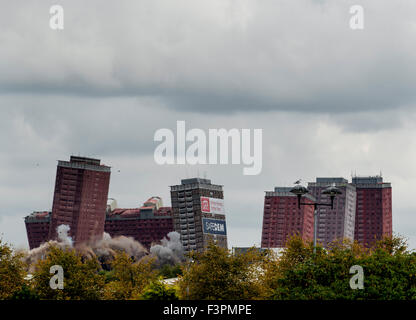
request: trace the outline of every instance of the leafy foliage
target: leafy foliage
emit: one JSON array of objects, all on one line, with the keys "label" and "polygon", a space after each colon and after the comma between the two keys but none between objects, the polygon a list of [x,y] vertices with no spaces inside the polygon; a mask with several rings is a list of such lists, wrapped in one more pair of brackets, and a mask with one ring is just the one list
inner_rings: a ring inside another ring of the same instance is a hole
[{"label": "leafy foliage", "polygon": [[[38,261],[35,267],[33,282],[37,293],[41,299],[52,300],[99,300],[101,296],[104,285],[104,278],[99,273],[101,267],[96,259],[83,259],[74,249],[63,249],[52,246],[44,259]],[[52,276],[50,272],[50,268],[55,265],[63,266],[64,274],[64,290],[53,290],[50,286],[50,280]]]},{"label": "leafy foliage", "polygon": [[[342,299],[346,300],[375,299],[387,300],[410,299],[416,299],[416,256],[407,251],[404,241],[399,238],[387,238],[377,243],[376,247],[372,249],[364,249],[356,243],[334,243],[328,251],[318,246],[317,254],[313,255],[313,248],[311,244],[304,243],[301,238],[294,238],[288,243],[288,247],[281,256],[266,267],[264,283],[267,287],[268,298],[287,300],[323,300]],[[350,273],[350,268],[355,265],[360,265],[364,271],[364,290],[350,288],[350,279],[354,275]]]},{"label": "leafy foliage", "polygon": [[229,251],[210,243],[205,252],[191,252],[190,259],[183,268],[183,275],[179,281],[179,288],[181,299],[200,300],[239,300],[258,299],[262,297],[263,293],[263,289],[259,281],[256,280],[259,276],[261,264],[263,263],[264,256],[259,253],[255,250],[251,250],[246,254],[234,255]]},{"label": "leafy foliage", "polygon": [[180,275],[182,275],[182,268],[180,264],[175,265],[173,266],[168,264],[164,264],[159,271],[159,275],[165,279],[177,278]]},{"label": "leafy foliage", "polygon": [[27,284],[23,284],[22,288],[18,291],[15,292],[11,299],[12,300],[39,300],[40,298],[35,289],[31,286]]},{"label": "leafy foliage", "polygon": [[15,253],[13,252],[12,248],[5,243],[4,244],[0,238],[0,300],[8,299],[12,298],[15,294],[21,290],[23,285],[25,281],[24,279],[26,275],[25,266],[21,258],[22,258],[21,254]]},{"label": "leafy foliage", "polygon": [[142,299],[145,300],[155,300],[172,301],[179,300],[175,288],[169,286],[163,283],[162,282],[161,280],[157,280],[150,283],[145,289],[142,295]]},{"label": "leafy foliage", "polygon": [[[274,299],[283,300],[332,300],[336,299],[349,300],[401,300],[416,299],[416,253],[409,251],[404,240],[397,237],[383,239],[370,249],[361,247],[358,243],[348,242],[336,242],[326,249],[318,246],[314,255],[312,243],[304,242],[300,237],[293,237],[279,256],[271,252],[263,254],[256,250],[234,255],[229,251],[211,243],[205,252],[192,252],[184,265],[165,266],[158,270],[152,258],[146,257],[137,262],[123,252],[118,252],[109,266],[110,270],[103,270],[97,258],[84,258],[74,249],[63,249],[53,246],[49,248],[45,256],[31,267],[34,271],[33,280],[25,280],[27,267],[23,261],[23,255],[13,251],[11,247],[0,241],[0,299],[31,300],[37,299],[60,300],[128,300],[133,299],[156,300],[198,299],[223,300]],[[50,288],[51,273],[49,268],[58,264],[64,268],[64,290],[54,290]],[[364,288],[353,290],[350,286],[350,281],[354,274],[350,274],[350,268],[355,265],[362,266],[364,273]],[[180,275],[176,285],[172,287],[163,283],[162,278],[174,278]]]},{"label": "leafy foliage", "polygon": [[138,262],[136,262],[124,252],[118,252],[112,264],[112,269],[113,273],[111,274],[112,280],[105,285],[104,295],[104,299],[109,300],[123,300],[140,299],[143,291],[152,281],[156,279],[156,272],[153,268],[153,259],[143,259]]}]

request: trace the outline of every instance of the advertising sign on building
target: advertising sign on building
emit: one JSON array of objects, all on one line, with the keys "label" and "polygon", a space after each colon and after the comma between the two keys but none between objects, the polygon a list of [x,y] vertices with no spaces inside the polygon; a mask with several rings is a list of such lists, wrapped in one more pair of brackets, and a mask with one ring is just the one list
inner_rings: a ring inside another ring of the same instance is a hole
[{"label": "advertising sign on building", "polygon": [[225,214],[224,209],[224,201],[223,199],[219,199],[206,197],[201,197],[201,210],[203,213],[220,214],[224,215]]},{"label": "advertising sign on building", "polygon": [[226,222],[225,220],[213,219],[208,218],[204,218],[202,219],[203,223],[203,232],[206,234],[222,235],[226,236],[227,235]]}]

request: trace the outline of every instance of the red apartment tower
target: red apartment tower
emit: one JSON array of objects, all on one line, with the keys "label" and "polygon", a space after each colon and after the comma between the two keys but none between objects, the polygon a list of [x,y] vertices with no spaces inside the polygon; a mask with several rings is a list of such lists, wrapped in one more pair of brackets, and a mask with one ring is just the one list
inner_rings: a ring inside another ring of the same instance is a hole
[{"label": "red apartment tower", "polygon": [[[313,239],[314,225],[314,207],[311,205],[298,207],[298,200],[296,196],[290,192],[291,187],[276,187],[274,192],[266,192],[265,200],[263,224],[262,239],[262,248],[284,248],[289,237],[298,234],[305,240],[309,241]],[[314,196],[307,194],[301,198],[303,203],[314,203]]]},{"label": "red apartment tower", "polygon": [[57,235],[57,227],[61,225],[66,225],[70,226],[70,233],[75,245],[96,238],[101,238],[104,232],[104,228],[111,170],[108,166],[101,165],[100,160],[90,158],[71,156],[70,161],[59,161],[58,163],[54,196],[50,228],[49,233],[49,239],[56,239]]},{"label": "red apartment tower", "polygon": [[38,248],[42,243],[46,242],[49,236],[49,232],[50,220],[51,212],[44,211],[42,212],[34,212],[25,218],[25,223],[29,245],[30,249]]},{"label": "red apartment tower", "polygon": [[390,183],[383,182],[383,178],[380,176],[375,176],[373,177],[353,177],[352,184],[355,185],[357,194],[355,226],[355,240],[367,247],[372,246],[376,240],[380,240],[385,236],[392,236],[392,188]]},{"label": "red apartment tower", "polygon": [[331,242],[339,240],[354,240],[355,221],[356,211],[356,189],[354,185],[349,184],[347,180],[341,177],[321,177],[316,178],[316,182],[311,182],[307,185],[310,192],[316,199],[320,203],[330,203],[330,197],[321,193],[327,188],[332,185],[337,187],[341,193],[335,197],[333,208],[326,206],[318,206],[317,225],[317,242],[327,248]]}]

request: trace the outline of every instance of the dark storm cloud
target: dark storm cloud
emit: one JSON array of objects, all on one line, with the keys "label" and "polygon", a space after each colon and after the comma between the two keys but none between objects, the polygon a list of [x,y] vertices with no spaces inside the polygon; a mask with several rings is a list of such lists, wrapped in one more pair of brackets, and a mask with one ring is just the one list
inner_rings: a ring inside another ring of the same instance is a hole
[{"label": "dark storm cloud", "polygon": [[[8,157],[17,157],[19,149],[25,152],[33,151],[32,155],[36,155],[40,145],[46,149],[50,146],[60,146],[62,152],[92,156],[99,155],[103,156],[116,155],[143,154],[151,153],[154,147],[153,134],[164,121],[159,120],[158,112],[162,109],[152,99],[140,98],[91,98],[85,99],[69,96],[65,97],[34,95],[36,96],[23,95],[18,97],[4,96],[0,99],[1,120],[2,128],[7,134],[0,137],[4,153],[8,151]],[[28,146],[23,150],[22,145]]]},{"label": "dark storm cloud", "polygon": [[159,99],[168,108],[198,112],[225,113],[235,111],[268,111],[272,110],[341,113],[366,110],[379,111],[415,105],[416,66],[415,43],[408,40],[416,37],[415,1],[366,1],[361,3],[365,10],[365,30],[353,31],[349,28],[350,6],[359,3],[348,1],[331,2],[306,0],[298,1],[185,1],[147,1],[124,1],[104,4],[100,1],[62,1],[65,11],[65,30],[60,32],[48,29],[49,2],[26,1],[24,5],[5,3],[0,15],[2,19],[0,61],[0,93],[54,94],[101,97],[150,96]]},{"label": "dark storm cloud", "polygon": [[408,110],[393,109],[395,110],[389,110],[382,112],[377,112],[371,111],[331,115],[330,119],[340,127],[344,132],[353,132],[357,133],[362,132],[379,132],[389,130],[399,129],[404,123],[404,119],[411,114]]}]

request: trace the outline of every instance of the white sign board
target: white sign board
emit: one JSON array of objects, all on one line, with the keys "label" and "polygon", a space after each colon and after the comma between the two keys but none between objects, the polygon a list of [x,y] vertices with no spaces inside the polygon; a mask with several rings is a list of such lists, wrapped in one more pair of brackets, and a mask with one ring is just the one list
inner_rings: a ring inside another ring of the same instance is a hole
[{"label": "white sign board", "polygon": [[205,197],[201,197],[201,210],[203,213],[220,214],[225,215],[224,204],[224,200],[222,199],[213,198]]}]

